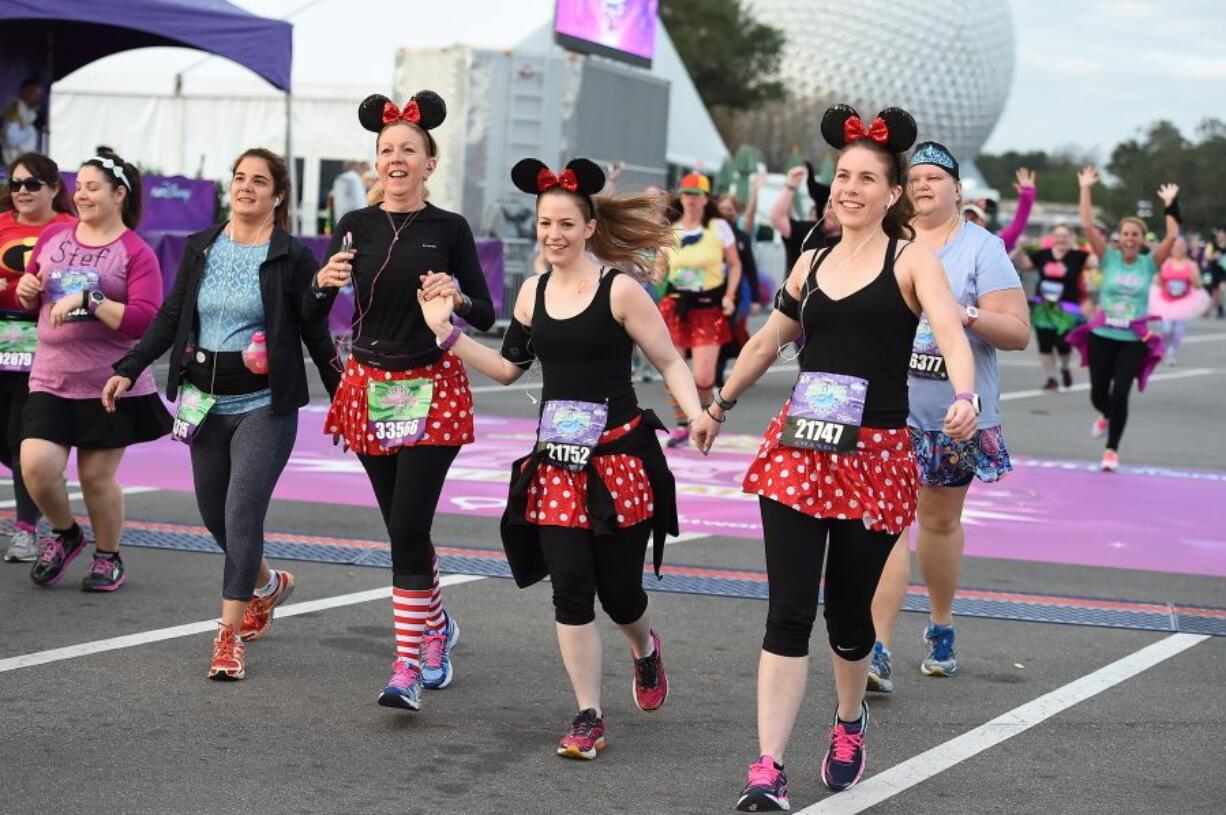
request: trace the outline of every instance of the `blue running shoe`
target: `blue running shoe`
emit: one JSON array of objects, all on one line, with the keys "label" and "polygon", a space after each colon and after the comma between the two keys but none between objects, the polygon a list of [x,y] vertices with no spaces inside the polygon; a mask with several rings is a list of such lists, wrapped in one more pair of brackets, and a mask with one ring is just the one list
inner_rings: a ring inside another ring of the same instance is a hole
[{"label": "blue running shoe", "polygon": [[953,626],[939,626],[931,623],[926,629],[924,635],[929,647],[928,655],[921,665],[921,671],[924,675],[946,677],[953,676],[957,669],[956,654],[954,650],[955,630]]},{"label": "blue running shoe", "polygon": [[864,742],[869,723],[869,711],[866,703],[862,702],[862,714],[857,722],[841,722],[836,711],[830,735],[830,745],[822,763],[821,772],[822,779],[829,789],[836,792],[848,789],[856,784],[862,778],[867,762],[867,752]]},{"label": "blue running shoe", "polygon": [[870,667],[867,679],[867,690],[871,692],[890,693],[894,692],[894,684],[892,680],[892,668],[891,653],[885,648],[881,642],[876,642],[871,656]]},{"label": "blue running shoe", "polygon": [[418,711],[422,708],[421,697],[422,682],[420,668],[403,658],[398,658],[394,661],[392,677],[378,698],[378,705],[413,711]]},{"label": "blue running shoe", "polygon": [[450,615],[445,612],[445,623],[441,628],[425,630],[421,645],[421,666],[422,684],[427,689],[441,689],[447,687],[453,679],[454,673],[450,655],[451,651],[458,642],[460,632],[458,625]]},{"label": "blue running shoe", "polygon": [[787,779],[782,769],[777,766],[772,756],[762,755],[758,761],[750,765],[746,784],[741,793],[736,809],[742,812],[766,812],[790,810],[790,801],[788,796]]}]

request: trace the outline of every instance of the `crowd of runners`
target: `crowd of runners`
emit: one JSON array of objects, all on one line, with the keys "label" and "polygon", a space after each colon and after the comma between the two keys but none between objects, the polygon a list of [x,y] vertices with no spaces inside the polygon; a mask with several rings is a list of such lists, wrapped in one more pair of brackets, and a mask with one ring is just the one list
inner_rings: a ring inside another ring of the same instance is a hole
[{"label": "crowd of runners", "polygon": [[[793,365],[797,377],[744,475],[743,490],[759,500],[770,595],[757,677],[758,744],[736,807],[745,812],[790,808],[784,757],[803,700],[820,583],[836,700],[820,775],[830,790],[847,790],[865,774],[870,716],[865,694],[895,691],[891,643],[910,574],[909,529],[931,604],[922,675],[949,677],[958,671],[954,606],[965,536],[961,513],[972,481],[996,482],[1012,470],[1001,416],[998,353],[1037,347],[1047,391],[1069,388],[1080,366],[1088,366],[1093,436],[1105,438],[1101,469],[1116,470],[1132,392],[1165,356],[1172,363],[1189,318],[1223,309],[1226,230],[1202,246],[1184,241],[1176,184],[1162,185],[1163,232],[1127,216],[1111,231],[1094,220],[1095,168],[1080,173],[1080,234],[1061,224],[1029,246],[1021,239],[1037,192],[1034,173],[1018,170],[1019,204],[1013,221],[994,234],[979,203],[963,200],[959,160],[898,107],[867,118],[843,104],[825,111],[820,132],[838,155],[832,179],[823,184],[811,166],[794,169],[769,216],[789,254],[777,289],[752,257],[759,178],[745,200],[713,197],[710,178],[694,171],[682,177],[674,193],[611,194],[601,166],[580,157],[559,168],[527,156],[511,172],[515,187],[534,199],[542,271],[522,284],[500,350],[472,338],[461,326],[488,331],[496,317],[468,222],[429,202],[428,181],[443,160],[431,131],[447,116],[443,98],[423,90],[401,105],[378,95],[361,102],[356,123],[373,134],[379,200],[340,219],[322,267],[288,228],[291,176],[284,158],[260,147],[244,151],[232,164],[228,221],[193,235],[168,292],[152,249],[137,234],[143,193],[138,167],[107,150],[82,162],[70,191],[50,158],[29,152],[10,163],[1,224],[0,454],[13,475],[17,525],[4,559],[30,565],[33,584],[54,587],[90,544],[71,510],[64,473],[73,449],[94,543],[82,590],[111,593],[123,586],[124,497],[115,476],[127,447],[169,435],[188,446],[199,513],[224,555],[220,616],[206,675],[219,681],[246,677],[248,644],[266,634],[296,580],[264,559],[264,520],[310,397],[303,345],[332,403],[318,431],[362,462],[385,524],[392,558],[392,666],[377,703],[410,712],[423,709],[423,694],[452,684],[460,627],[443,600],[431,530],[443,486],[461,446],[475,442],[470,368],[507,385],[537,366],[542,383],[537,441],[513,466],[500,533],[508,561],[520,587],[550,578],[558,645],[578,711],[556,746],[559,756],[593,760],[606,745],[596,601],[626,637],[635,704],[645,713],[660,709],[669,693],[662,648],[669,621],[653,615],[641,583],[646,553],[659,574],[666,536],[678,534],[676,491],[664,445],[709,451],[738,401],[772,365]],[[675,406],[672,429],[639,402],[630,368],[637,352],[657,370]],[[356,309],[343,349],[329,332],[328,316],[340,288],[353,285]],[[164,401],[150,366],[169,355]],[[813,206],[804,220],[793,217],[802,184]],[[745,317],[759,307],[770,312],[751,336]],[[1038,277],[1031,293],[1018,270]]]}]

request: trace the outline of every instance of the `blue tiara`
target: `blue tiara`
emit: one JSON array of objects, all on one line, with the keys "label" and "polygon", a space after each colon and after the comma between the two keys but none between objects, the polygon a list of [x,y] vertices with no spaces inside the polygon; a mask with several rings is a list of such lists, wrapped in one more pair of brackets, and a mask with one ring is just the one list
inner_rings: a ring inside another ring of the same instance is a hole
[{"label": "blue tiara", "polygon": [[946,169],[955,174],[957,173],[957,162],[949,152],[941,146],[931,141],[921,146],[912,156],[909,165],[914,166],[924,164],[934,164]]}]

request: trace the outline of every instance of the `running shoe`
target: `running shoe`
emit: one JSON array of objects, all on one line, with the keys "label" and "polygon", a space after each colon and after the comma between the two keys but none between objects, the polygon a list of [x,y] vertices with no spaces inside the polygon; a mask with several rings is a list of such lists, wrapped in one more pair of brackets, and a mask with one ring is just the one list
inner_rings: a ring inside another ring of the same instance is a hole
[{"label": "running shoe", "polygon": [[39,547],[35,530],[19,524],[14,530],[10,539],[10,544],[4,556],[4,560],[10,562],[31,562],[39,557]]},{"label": "running shoe", "polygon": [[894,684],[892,680],[892,669],[891,652],[885,648],[881,642],[876,642],[871,656],[870,667],[867,680],[867,690],[871,692],[890,693],[894,692]]},{"label": "running shoe", "polygon": [[439,629],[427,629],[424,633],[421,645],[421,672],[423,686],[427,689],[441,689],[447,687],[453,679],[454,671],[450,655],[452,650],[458,642],[460,631],[458,625],[450,615],[445,612],[445,624]]},{"label": "running shoe", "polygon": [[1095,419],[1091,429],[1091,434],[1093,438],[1100,438],[1105,436],[1108,431],[1108,423],[1106,419],[1100,417]]},{"label": "running shoe", "polygon": [[1113,472],[1117,471],[1120,463],[1118,454],[1114,451],[1110,450],[1105,450],[1101,460],[1100,467],[1101,471],[1106,472]]},{"label": "running shoe", "polygon": [[690,438],[690,432],[688,427],[679,427],[670,432],[669,436],[666,442],[667,448],[675,448],[687,444]]},{"label": "running shoe", "polygon": [[245,647],[241,639],[236,635],[232,626],[221,622],[214,642],[212,661],[207,677],[212,680],[223,681],[237,681],[245,678]]},{"label": "running shoe", "polygon": [[1067,390],[1073,386],[1073,378],[1070,369],[1065,368],[1061,370],[1062,387]]},{"label": "running shoe", "polygon": [[276,586],[273,592],[265,597],[253,596],[246,609],[240,628],[240,638],[246,642],[258,639],[266,635],[271,626],[275,607],[284,603],[291,595],[296,584],[292,574],[281,569],[274,572],[276,579]]},{"label": "running shoe", "polygon": [[89,572],[83,580],[81,587],[83,591],[92,592],[109,592],[114,591],[121,587],[126,581],[126,573],[120,556],[116,553],[109,557],[104,556],[96,551]]},{"label": "running shoe", "polygon": [[403,658],[397,658],[393,664],[393,672],[388,684],[379,695],[378,705],[419,712],[422,706],[421,698],[422,682],[421,673],[419,667]]},{"label": "running shoe", "polygon": [[604,726],[603,718],[597,714],[595,709],[589,708],[580,712],[573,721],[569,731],[561,738],[557,750],[558,755],[566,758],[592,760],[597,756],[598,752],[605,749]]},{"label": "running shoe", "polygon": [[866,703],[862,702],[862,711],[860,719],[852,724],[840,721],[836,712],[830,735],[830,745],[822,763],[821,774],[823,782],[833,791],[837,792],[846,790],[855,785],[862,778],[867,762],[867,751],[863,740],[869,724],[869,711]]},{"label": "running shoe", "polygon": [[736,809],[743,812],[766,812],[791,810],[786,777],[782,768],[778,767],[772,756],[762,755],[758,762],[749,765],[747,781],[738,801]]},{"label": "running shoe", "polygon": [[662,707],[668,695],[668,683],[662,659],[660,636],[653,629],[650,633],[654,651],[649,657],[634,658],[634,669],[633,694],[636,705],[642,712],[652,712]]},{"label": "running shoe", "polygon": [[1043,392],[1054,393],[1058,392],[1060,388],[1059,384],[1055,378],[1048,378],[1041,389]]},{"label": "running shoe", "polygon": [[81,528],[74,524],[75,533],[71,530],[61,534],[54,534],[39,541],[40,553],[31,570],[31,579],[35,584],[46,587],[54,586],[62,577],[67,567],[85,548],[86,542]]},{"label": "running shoe", "polygon": [[954,650],[955,630],[953,626],[939,626],[931,623],[925,630],[924,635],[929,648],[928,655],[921,664],[921,671],[924,675],[946,677],[953,676],[957,669],[956,654]]}]

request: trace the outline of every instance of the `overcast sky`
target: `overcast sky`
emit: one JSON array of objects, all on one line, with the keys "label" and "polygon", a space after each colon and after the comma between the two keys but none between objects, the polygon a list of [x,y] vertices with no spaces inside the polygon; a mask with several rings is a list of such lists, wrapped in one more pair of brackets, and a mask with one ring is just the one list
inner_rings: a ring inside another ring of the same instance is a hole
[{"label": "overcast sky", "polygon": [[[1010,149],[1055,149],[1071,145],[1098,150],[1103,158],[1118,141],[1134,136],[1140,127],[1159,118],[1172,119],[1189,137],[1201,119],[1212,114],[1226,119],[1226,0],[1012,0],[1017,53],[1012,93],[1003,114],[985,149],[994,153]],[[449,3],[419,3],[408,0],[237,0],[237,5],[262,15],[290,18],[296,24],[294,86],[322,91],[334,73],[370,77],[371,91],[384,90],[390,81],[395,47],[440,47],[460,42],[501,49],[518,42],[551,18],[555,0],[455,0]],[[70,76],[62,87],[83,90],[168,90],[176,71],[200,62],[200,55],[179,49],[148,49],[105,59]],[[214,58],[190,71],[186,84],[246,79],[254,76]]]}]

